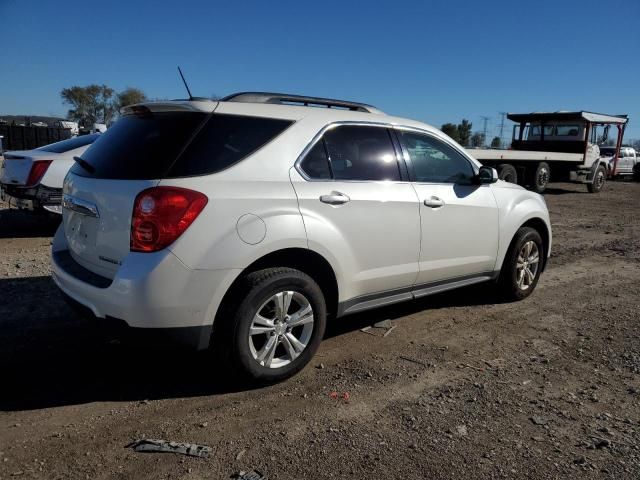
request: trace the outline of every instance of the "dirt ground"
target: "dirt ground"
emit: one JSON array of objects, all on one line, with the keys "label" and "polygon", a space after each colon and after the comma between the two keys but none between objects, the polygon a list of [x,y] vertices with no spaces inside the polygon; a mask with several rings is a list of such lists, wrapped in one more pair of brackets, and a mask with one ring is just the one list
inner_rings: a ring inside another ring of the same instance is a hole
[{"label": "dirt ground", "polygon": [[[0,209],[0,478],[85,479],[124,478],[225,479],[238,472],[256,469],[272,479],[565,478],[640,478],[640,184],[611,181],[599,195],[587,194],[584,185],[557,184],[546,194],[554,229],[553,257],[535,293],[522,303],[498,304],[487,286],[470,288],[333,321],[316,358],[301,374],[287,382],[266,389],[238,390],[216,375],[206,355],[134,349],[109,342],[95,332],[90,321],[78,319],[61,300],[49,275],[49,245],[56,225],[14,210]],[[143,437],[206,444],[213,449],[209,458],[135,452],[124,446]],[[364,333],[359,329],[388,318],[395,327],[386,337],[378,327]]]}]

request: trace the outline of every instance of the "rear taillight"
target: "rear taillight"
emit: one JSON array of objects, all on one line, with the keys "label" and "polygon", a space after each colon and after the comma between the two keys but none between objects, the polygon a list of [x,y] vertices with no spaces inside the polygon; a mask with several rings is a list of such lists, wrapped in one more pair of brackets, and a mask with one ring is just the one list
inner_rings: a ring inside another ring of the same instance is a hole
[{"label": "rear taillight", "polygon": [[31,187],[39,183],[42,178],[51,164],[52,160],[35,160],[32,164],[25,186]]},{"label": "rear taillight", "polygon": [[140,252],[153,252],[163,249],[175,241],[191,224],[195,220],[207,203],[208,199],[204,194],[194,191],[177,187],[161,187],[147,189],[138,194],[135,200],[132,218],[130,242],[130,250]]}]

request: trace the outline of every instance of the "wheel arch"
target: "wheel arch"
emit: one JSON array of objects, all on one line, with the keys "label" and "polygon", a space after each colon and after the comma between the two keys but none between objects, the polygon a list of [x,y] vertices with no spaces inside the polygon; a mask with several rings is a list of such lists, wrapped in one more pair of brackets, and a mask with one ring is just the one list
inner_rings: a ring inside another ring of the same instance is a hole
[{"label": "wheel arch", "polygon": [[240,287],[245,276],[250,273],[267,268],[278,267],[285,267],[297,269],[307,274],[316,281],[321,289],[325,298],[328,315],[333,315],[337,310],[339,292],[337,278],[333,268],[327,259],[313,250],[296,247],[290,247],[273,251],[257,259],[240,272],[227,290],[221,301],[214,320],[214,330],[219,315],[224,314],[225,308],[239,300],[241,292]]},{"label": "wheel arch", "polygon": [[538,217],[533,217],[524,222],[516,231],[513,236],[510,244],[508,249],[511,249],[512,244],[516,237],[517,233],[521,228],[526,227],[532,228],[537,231],[540,235],[542,239],[543,243],[544,252],[542,256],[542,272],[545,269],[547,262],[550,245],[550,234],[549,229],[546,223],[542,218]]}]

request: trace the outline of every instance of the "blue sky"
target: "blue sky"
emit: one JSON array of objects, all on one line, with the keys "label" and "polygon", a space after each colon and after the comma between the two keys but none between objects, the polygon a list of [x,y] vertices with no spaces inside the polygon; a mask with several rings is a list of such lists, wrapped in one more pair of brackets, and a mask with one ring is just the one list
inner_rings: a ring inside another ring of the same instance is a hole
[{"label": "blue sky", "polygon": [[180,63],[195,95],[208,96],[247,90],[281,91],[356,100],[370,103],[390,113],[415,118],[437,126],[467,117],[481,130],[483,114],[489,117],[489,134],[494,134],[500,111],[526,112],[539,110],[582,109],[606,113],[628,113],[631,118],[626,138],[640,138],[640,0],[504,1],[423,1],[353,2],[349,1],[295,2],[182,0],[79,2],[72,1],[0,0],[0,21],[4,42],[0,82],[0,114],[64,115],[66,110],[58,94],[63,87],[101,82],[119,90],[131,85],[143,89],[149,97],[168,98],[185,97],[175,66]]}]

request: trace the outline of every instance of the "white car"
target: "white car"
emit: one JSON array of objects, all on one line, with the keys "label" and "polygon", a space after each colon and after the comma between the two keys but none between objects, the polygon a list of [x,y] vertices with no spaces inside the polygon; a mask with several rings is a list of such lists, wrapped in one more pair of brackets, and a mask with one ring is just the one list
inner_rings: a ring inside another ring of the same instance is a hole
[{"label": "white car", "polygon": [[[621,147],[617,163],[615,166],[616,170],[616,175],[623,176],[634,175],[634,168],[638,161],[637,153],[633,147]],[[600,147],[600,155],[607,158],[609,171],[612,172],[614,167],[615,159],[616,147],[608,146]]]},{"label": "white car", "polygon": [[16,151],[6,152],[0,170],[0,196],[12,206],[30,210],[44,210],[58,214],[62,213],[61,206],[63,180],[68,171],[74,163],[74,156],[80,156],[99,135],[91,134],[72,138],[27,151]]},{"label": "white car", "polygon": [[495,169],[483,167],[441,131],[420,122],[389,116],[370,106],[345,101],[265,93],[243,93],[215,101],[197,100],[139,104],[123,109],[121,118],[87,150],[69,173],[64,184],[63,220],[52,245],[53,279],[72,304],[111,325],[131,331],[172,335],[198,348],[210,348],[241,375],[265,384],[289,377],[310,361],[324,334],[327,319],[482,282],[493,282],[510,299],[521,299],[533,292],[551,250],[551,228],[544,198],[515,184],[498,181]]}]

